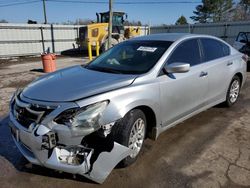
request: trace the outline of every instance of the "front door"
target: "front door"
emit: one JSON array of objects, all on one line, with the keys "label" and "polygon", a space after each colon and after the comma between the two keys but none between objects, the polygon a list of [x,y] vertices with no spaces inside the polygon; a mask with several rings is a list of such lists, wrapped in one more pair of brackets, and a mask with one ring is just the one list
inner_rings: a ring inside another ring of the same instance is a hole
[{"label": "front door", "polygon": [[167,126],[181,118],[187,115],[200,108],[205,104],[208,87],[208,76],[206,71],[201,63],[201,54],[198,42],[198,39],[190,39],[183,42],[176,47],[173,51],[166,63],[168,64],[175,63],[190,63],[190,68],[189,72],[183,73],[174,73],[166,75],[166,74],[159,76],[158,79],[160,85],[161,99],[161,113],[163,126]]}]

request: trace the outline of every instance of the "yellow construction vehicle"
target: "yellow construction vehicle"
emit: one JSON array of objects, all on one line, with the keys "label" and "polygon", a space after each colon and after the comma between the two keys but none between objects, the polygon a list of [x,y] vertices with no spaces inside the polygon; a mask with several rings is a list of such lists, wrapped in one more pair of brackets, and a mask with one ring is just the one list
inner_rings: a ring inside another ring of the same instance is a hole
[{"label": "yellow construction vehicle", "polygon": [[[79,36],[78,43],[81,49],[87,49],[88,43],[89,41],[94,50],[97,42],[101,48],[101,51],[109,49],[108,48],[108,28],[109,16],[109,12],[104,12],[102,13],[96,13],[97,17],[97,22],[95,23],[88,24],[87,26],[81,27],[79,29]],[[141,31],[140,27],[134,26],[124,26],[124,22],[128,15],[123,12],[113,12],[112,27],[112,35],[111,46],[113,46],[119,43],[120,42],[130,38],[133,37],[141,35]]]}]

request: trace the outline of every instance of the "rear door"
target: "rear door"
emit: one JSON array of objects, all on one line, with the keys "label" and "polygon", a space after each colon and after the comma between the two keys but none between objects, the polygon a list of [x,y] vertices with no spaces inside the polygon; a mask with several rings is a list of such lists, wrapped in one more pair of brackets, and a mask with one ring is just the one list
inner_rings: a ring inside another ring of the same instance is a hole
[{"label": "rear door", "polygon": [[206,95],[208,88],[208,81],[206,72],[203,68],[203,66],[201,63],[201,53],[198,41],[198,39],[189,39],[179,44],[173,51],[166,63],[169,64],[179,62],[185,63],[189,63],[191,67],[189,72],[183,73],[173,73],[168,75],[164,74],[158,77],[158,80],[160,84],[161,97],[161,106],[162,120],[163,126],[167,126],[181,118],[189,114],[202,107],[202,106],[206,99]]},{"label": "rear door", "polygon": [[226,95],[229,83],[231,80],[232,76],[230,74],[230,70],[232,66],[233,68],[234,63],[230,56],[230,50],[229,46],[218,40],[210,38],[200,38],[202,49],[203,54],[202,59],[204,66],[207,70],[208,76],[208,88],[207,99],[208,103],[212,103],[223,99]]}]

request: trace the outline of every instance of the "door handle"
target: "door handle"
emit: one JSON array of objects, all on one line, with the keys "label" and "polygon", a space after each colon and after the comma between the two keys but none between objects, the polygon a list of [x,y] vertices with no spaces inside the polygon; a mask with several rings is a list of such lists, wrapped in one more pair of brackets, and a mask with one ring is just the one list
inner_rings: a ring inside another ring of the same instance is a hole
[{"label": "door handle", "polygon": [[233,65],[233,62],[229,62],[228,61],[227,66],[229,66]]},{"label": "door handle", "polygon": [[200,77],[206,77],[208,74],[208,72],[201,71],[203,72],[200,73]]}]

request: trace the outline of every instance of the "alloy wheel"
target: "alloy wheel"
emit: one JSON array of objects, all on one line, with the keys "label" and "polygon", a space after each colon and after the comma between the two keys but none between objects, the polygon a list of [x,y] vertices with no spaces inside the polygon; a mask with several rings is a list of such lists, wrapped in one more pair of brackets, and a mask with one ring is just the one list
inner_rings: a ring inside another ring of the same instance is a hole
[{"label": "alloy wheel", "polygon": [[141,150],[145,135],[145,123],[143,119],[139,118],[134,123],[132,127],[129,139],[129,147],[132,151],[132,154],[129,156],[132,158],[134,158],[139,154],[140,150]]},{"label": "alloy wheel", "polygon": [[240,84],[238,80],[234,80],[232,83],[230,88],[229,99],[231,103],[235,103],[238,97],[240,89]]}]

